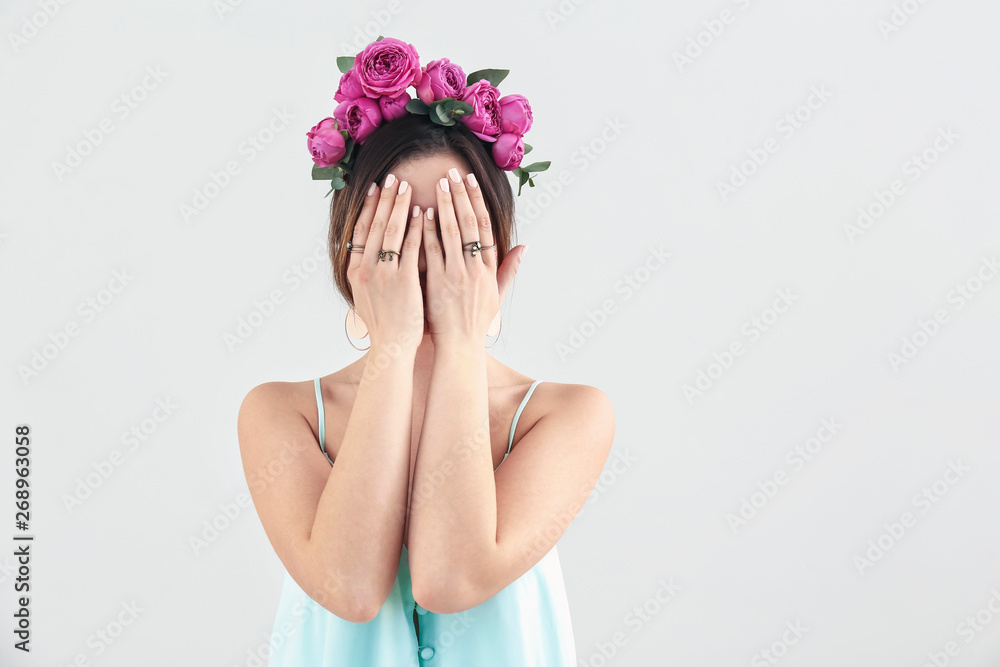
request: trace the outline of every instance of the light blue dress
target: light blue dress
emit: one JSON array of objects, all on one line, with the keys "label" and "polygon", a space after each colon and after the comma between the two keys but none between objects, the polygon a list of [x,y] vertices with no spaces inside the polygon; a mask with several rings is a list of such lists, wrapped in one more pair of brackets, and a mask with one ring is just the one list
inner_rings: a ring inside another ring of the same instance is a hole
[{"label": "light blue dress", "polygon": [[[403,545],[395,584],[376,617],[367,623],[354,623],[340,618],[309,598],[286,571],[273,629],[268,667],[422,667],[576,667],[575,645],[561,567],[555,546],[523,575],[488,600],[462,613],[436,614],[417,605],[412,593],[407,551]],[[318,409],[320,446],[325,456],[323,403],[319,377],[315,381]],[[539,381],[534,382],[524,397],[513,419],[505,460],[511,448],[518,418]]]}]

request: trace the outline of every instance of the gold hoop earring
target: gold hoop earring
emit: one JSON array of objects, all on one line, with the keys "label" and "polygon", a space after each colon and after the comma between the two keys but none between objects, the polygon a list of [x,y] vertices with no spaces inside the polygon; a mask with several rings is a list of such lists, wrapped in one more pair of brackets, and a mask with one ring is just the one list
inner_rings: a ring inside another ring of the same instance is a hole
[{"label": "gold hoop earring", "polygon": [[351,330],[353,329],[354,335],[358,338],[366,338],[369,334],[368,329],[364,322],[357,313],[353,305],[349,310],[345,319],[345,333],[349,342],[356,350],[363,351],[370,349],[371,344],[366,348],[360,348],[355,345],[351,339]]}]

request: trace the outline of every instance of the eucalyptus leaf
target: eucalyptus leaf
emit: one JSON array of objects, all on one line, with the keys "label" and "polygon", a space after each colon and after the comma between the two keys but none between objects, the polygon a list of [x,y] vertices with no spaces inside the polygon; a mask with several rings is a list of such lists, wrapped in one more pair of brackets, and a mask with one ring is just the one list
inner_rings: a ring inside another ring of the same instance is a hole
[{"label": "eucalyptus leaf", "polygon": [[524,143],[524,149],[523,154],[527,154],[528,153],[532,150],[532,146],[526,143]]},{"label": "eucalyptus leaf", "polygon": [[429,112],[429,108],[423,101],[418,98],[413,98],[406,103],[405,108],[409,112],[423,115],[427,115]]},{"label": "eucalyptus leaf", "polygon": [[346,184],[342,177],[338,175],[334,177],[331,181],[331,185],[333,189],[337,189],[338,190],[343,188]]},{"label": "eucalyptus leaf", "polygon": [[337,65],[341,73],[346,73],[353,67],[355,60],[355,56],[341,56],[336,58]]},{"label": "eucalyptus leaf", "polygon": [[449,126],[454,125],[455,121],[448,114],[441,104],[434,103],[431,108],[433,114],[432,119],[436,116],[438,124],[445,126]]},{"label": "eucalyptus leaf", "polygon": [[339,171],[338,167],[336,166],[321,167],[314,163],[312,169],[312,180],[327,180],[333,178]]}]

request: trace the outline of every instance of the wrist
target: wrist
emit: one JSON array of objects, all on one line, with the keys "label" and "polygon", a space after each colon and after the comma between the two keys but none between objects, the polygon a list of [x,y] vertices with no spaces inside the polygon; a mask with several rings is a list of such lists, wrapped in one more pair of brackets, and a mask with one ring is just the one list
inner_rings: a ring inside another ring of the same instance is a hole
[{"label": "wrist", "polygon": [[435,355],[435,359],[448,356],[485,357],[486,353],[485,347],[482,342],[470,337],[454,335],[443,334],[434,337],[433,340]]},{"label": "wrist", "polygon": [[375,363],[383,367],[386,363],[404,362],[412,364],[415,360],[418,346],[397,341],[389,340],[373,340],[370,346],[367,350],[367,360],[371,363]]}]

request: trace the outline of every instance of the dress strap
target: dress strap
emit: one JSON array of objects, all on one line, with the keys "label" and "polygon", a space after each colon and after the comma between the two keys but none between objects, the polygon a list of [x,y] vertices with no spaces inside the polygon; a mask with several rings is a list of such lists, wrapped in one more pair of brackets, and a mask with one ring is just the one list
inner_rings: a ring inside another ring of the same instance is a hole
[{"label": "dress strap", "polygon": [[516,428],[519,418],[523,410],[537,385],[541,382],[541,380],[537,380],[532,383],[521,402],[516,412],[511,425],[509,436],[508,449],[500,463],[494,471],[500,467],[509,454],[511,449]]},{"label": "dress strap", "polygon": [[320,382],[320,378],[315,378],[314,383],[317,401],[318,415],[318,422],[319,442],[321,450],[332,466],[333,462],[325,450],[325,422],[324,407],[322,398],[322,394]]}]

